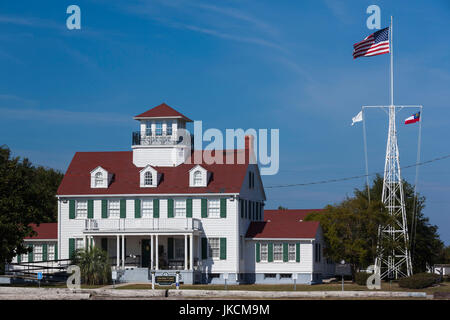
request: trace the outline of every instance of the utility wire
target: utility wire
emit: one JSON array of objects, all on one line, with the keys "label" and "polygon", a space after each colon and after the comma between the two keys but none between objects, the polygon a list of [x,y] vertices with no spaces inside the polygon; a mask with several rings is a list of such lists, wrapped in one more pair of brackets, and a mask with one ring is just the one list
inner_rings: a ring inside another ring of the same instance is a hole
[{"label": "utility wire", "polygon": [[[266,189],[271,188],[282,188],[300,186],[304,186],[320,184],[324,184],[336,182],[345,181],[362,178],[379,174],[384,174],[384,170],[383,172],[378,172],[355,176],[341,178],[325,180],[305,183],[290,184],[278,185],[269,186],[265,186]],[[434,162],[443,160],[449,158],[450,158],[450,154],[447,155],[439,157],[426,161],[406,166],[401,167],[401,169],[405,169],[423,165]]]}]

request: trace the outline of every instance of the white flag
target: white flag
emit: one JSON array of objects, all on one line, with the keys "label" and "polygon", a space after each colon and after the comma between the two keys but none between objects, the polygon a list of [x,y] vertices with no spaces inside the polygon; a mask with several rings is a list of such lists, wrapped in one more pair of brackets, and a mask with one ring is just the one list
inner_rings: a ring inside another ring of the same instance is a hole
[{"label": "white flag", "polygon": [[361,110],[356,116],[352,118],[352,127],[356,122],[360,122],[363,121],[363,115]]}]

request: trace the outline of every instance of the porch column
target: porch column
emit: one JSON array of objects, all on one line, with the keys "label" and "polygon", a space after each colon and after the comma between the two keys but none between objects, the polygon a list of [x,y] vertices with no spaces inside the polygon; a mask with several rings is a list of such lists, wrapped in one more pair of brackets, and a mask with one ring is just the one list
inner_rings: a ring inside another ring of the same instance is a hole
[{"label": "porch column", "polygon": [[189,239],[190,255],[190,270],[193,270],[194,263],[193,246],[193,234],[190,234]]},{"label": "porch column", "polygon": [[117,259],[116,265],[117,269],[119,268],[120,264],[120,249],[119,247],[120,237],[121,236],[117,235],[116,240],[116,261]]},{"label": "porch column", "polygon": [[159,268],[159,253],[158,246],[159,236],[160,235],[156,234],[156,247],[155,251],[156,255],[156,268],[154,269],[158,270]]},{"label": "porch column", "polygon": [[184,237],[184,257],[185,255],[184,260],[184,269],[187,270],[188,268],[188,261],[187,244],[187,234],[185,234]]},{"label": "porch column", "polygon": [[121,254],[122,260],[122,269],[126,268],[125,267],[125,235],[122,235],[122,256]]},{"label": "porch column", "polygon": [[153,238],[154,238],[152,234],[150,237],[150,269],[153,270],[154,268],[154,247]]}]

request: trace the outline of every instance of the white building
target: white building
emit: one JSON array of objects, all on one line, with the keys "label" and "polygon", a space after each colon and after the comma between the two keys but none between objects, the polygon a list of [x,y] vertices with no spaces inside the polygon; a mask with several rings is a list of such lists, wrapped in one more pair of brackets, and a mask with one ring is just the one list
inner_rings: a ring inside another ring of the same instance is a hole
[{"label": "white building", "polygon": [[[212,155],[224,157],[223,164],[217,163],[209,164],[205,162],[190,164],[198,152],[204,154],[208,151],[191,151],[191,140],[181,133],[190,119],[165,104],[162,104],[135,117],[140,123],[140,130],[132,135],[132,151],[116,152],[77,152],[72,161],[57,192],[58,204],[58,251],[61,259],[69,259],[76,249],[85,248],[90,244],[106,250],[113,266],[121,275],[121,281],[149,281],[149,272],[154,271],[156,276],[173,274],[178,270],[184,283],[216,283],[228,278],[228,283],[255,282],[259,283],[292,282],[292,274],[298,274],[297,283],[313,283],[332,273],[332,266],[322,258],[323,241],[319,223],[299,221],[306,215],[289,211],[275,212],[265,215],[264,210],[265,193],[257,164],[249,164],[248,156],[252,147],[252,140],[246,136],[246,150],[215,150]],[[235,156],[235,164],[226,164],[225,158]],[[246,162],[238,165],[236,157],[244,155]]]}]

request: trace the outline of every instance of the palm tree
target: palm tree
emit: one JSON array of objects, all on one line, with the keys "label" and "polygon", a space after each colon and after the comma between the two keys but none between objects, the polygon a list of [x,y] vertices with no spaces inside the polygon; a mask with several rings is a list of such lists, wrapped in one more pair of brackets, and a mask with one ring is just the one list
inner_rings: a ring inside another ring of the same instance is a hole
[{"label": "palm tree", "polygon": [[87,250],[81,249],[82,250],[77,250],[73,261],[74,264],[79,266],[80,268],[82,280],[84,284],[92,285],[105,284],[109,284],[111,277],[111,268],[108,261],[107,252],[97,247],[91,247]]}]

